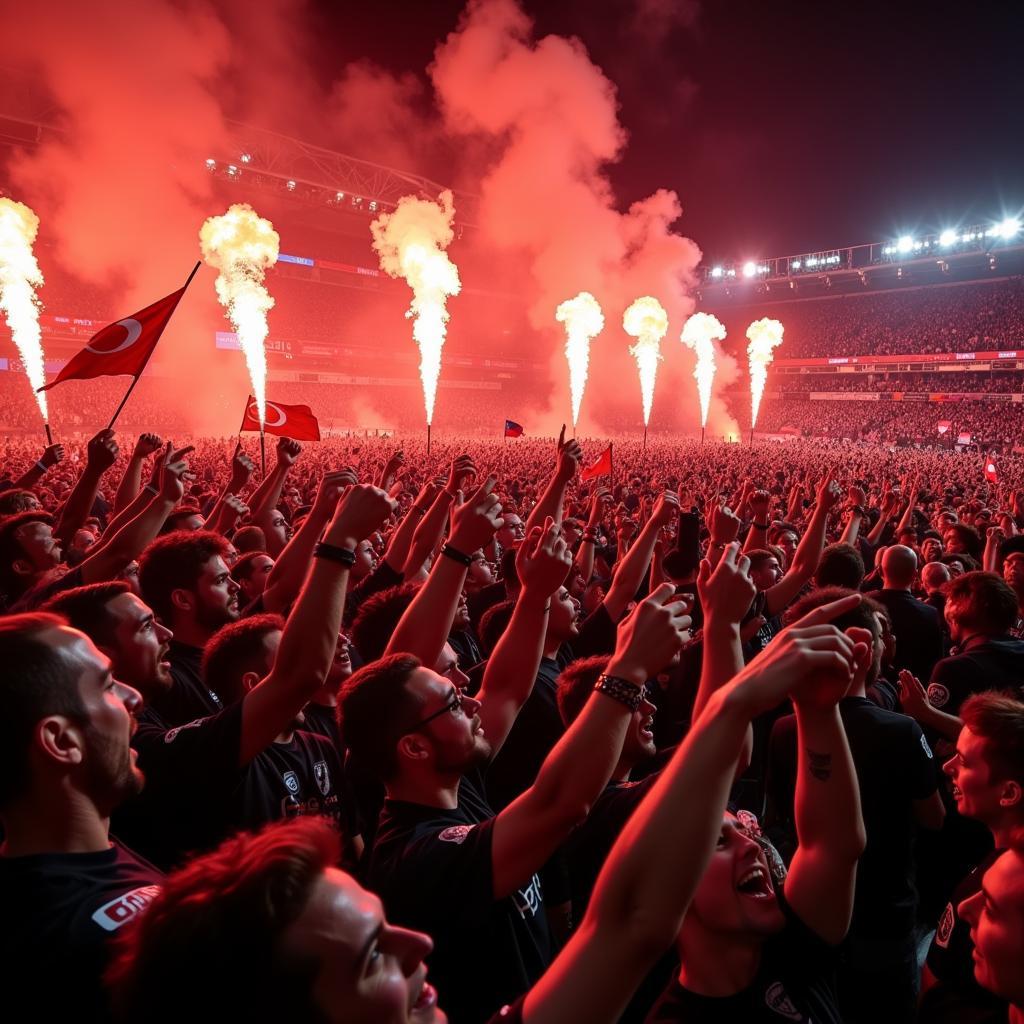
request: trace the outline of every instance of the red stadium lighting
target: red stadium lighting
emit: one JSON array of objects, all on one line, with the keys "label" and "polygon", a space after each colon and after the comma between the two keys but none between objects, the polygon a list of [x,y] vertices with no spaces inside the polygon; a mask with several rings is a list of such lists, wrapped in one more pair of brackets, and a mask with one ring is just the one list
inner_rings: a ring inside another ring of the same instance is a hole
[{"label": "red stadium lighting", "polygon": [[742,268],[743,276],[749,278],[754,276],[758,271],[757,265],[751,261],[747,261]]}]

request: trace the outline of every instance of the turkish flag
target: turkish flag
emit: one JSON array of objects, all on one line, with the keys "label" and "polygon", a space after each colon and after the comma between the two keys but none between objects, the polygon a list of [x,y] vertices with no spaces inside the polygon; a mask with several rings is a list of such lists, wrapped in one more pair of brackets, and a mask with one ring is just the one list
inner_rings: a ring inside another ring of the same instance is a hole
[{"label": "turkish flag", "polygon": [[984,466],[984,479],[992,483],[997,483],[998,479],[996,465],[991,455],[985,457]]},{"label": "turkish flag", "polygon": [[595,463],[590,466],[583,469],[581,473],[581,481],[587,481],[605,475],[611,475],[612,469],[612,448],[610,444],[604,451]]},{"label": "turkish flag", "polygon": [[[305,405],[286,405],[268,400],[266,402],[266,419],[264,427],[264,433],[287,437],[296,440],[317,441],[321,440],[318,422],[309,407]],[[250,395],[247,402],[240,431],[252,431],[259,432],[260,428],[257,404],[254,397]]]},{"label": "turkish flag", "polygon": [[157,344],[187,285],[127,318],[108,325],[91,337],[85,348],[71,358],[55,379],[38,390],[44,391],[67,380],[82,380],[111,375],[125,375],[138,376],[144,368]]}]

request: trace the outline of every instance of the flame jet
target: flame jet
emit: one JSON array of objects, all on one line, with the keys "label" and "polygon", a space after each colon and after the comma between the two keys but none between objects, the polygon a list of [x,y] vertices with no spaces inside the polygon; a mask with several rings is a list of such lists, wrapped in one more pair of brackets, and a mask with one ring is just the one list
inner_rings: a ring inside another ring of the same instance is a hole
[{"label": "flame jet", "polygon": [[565,352],[569,368],[573,427],[575,432],[588,374],[590,344],[593,338],[603,330],[605,321],[600,305],[591,293],[584,291],[558,305],[555,315],[556,320],[564,325],[567,338]]},{"label": "flame jet", "polygon": [[219,272],[216,282],[217,295],[237,333],[247,364],[262,430],[266,420],[266,392],[267,364],[264,344],[268,333],[267,316],[275,301],[264,286],[265,271],[276,263],[279,253],[279,236],[270,221],[260,217],[249,204],[234,204],[222,215],[208,218],[199,230],[203,260]]},{"label": "flame jet", "polygon": [[784,328],[780,321],[768,318],[762,318],[751,323],[746,332],[749,341],[747,349],[751,388],[752,413],[751,422],[751,436],[756,425],[759,409],[767,377],[768,368],[774,358],[773,351],[782,343]]},{"label": "flame jet", "polygon": [[698,312],[689,317],[684,325],[680,338],[683,343],[695,351],[696,359],[694,374],[697,384],[701,410],[702,431],[706,428],[714,378],[716,370],[715,341],[723,341],[727,333],[723,324],[713,315]]},{"label": "flame jet", "polygon": [[635,357],[638,367],[643,406],[645,432],[649,422],[653,401],[658,364],[661,359],[660,343],[668,328],[668,317],[664,308],[656,298],[645,296],[637,299],[628,307],[623,316],[623,327],[627,334],[638,339],[636,344],[630,347],[630,353]]},{"label": "flame jet", "polygon": [[43,284],[43,277],[33,252],[33,245],[38,233],[39,218],[29,206],[5,197],[0,197],[0,308],[4,313],[40,410],[45,425],[49,419],[45,392],[36,391],[45,385],[45,370],[39,319],[41,304],[34,290]]},{"label": "flame jet", "polygon": [[445,251],[453,238],[454,205],[452,192],[446,189],[435,202],[412,196],[402,196],[393,212],[382,213],[371,225],[374,248],[378,254],[381,268],[392,277],[406,280],[413,292],[413,299],[405,315],[414,320],[413,335],[421,354],[420,370],[428,431],[432,421],[449,314],[446,307],[447,299],[462,290],[458,270]]}]

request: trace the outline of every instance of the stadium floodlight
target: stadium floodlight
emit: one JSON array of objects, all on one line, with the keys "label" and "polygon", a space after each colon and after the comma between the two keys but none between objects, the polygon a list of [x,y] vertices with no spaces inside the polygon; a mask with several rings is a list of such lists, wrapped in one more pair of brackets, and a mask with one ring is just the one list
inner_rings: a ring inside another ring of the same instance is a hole
[{"label": "stadium floodlight", "polygon": [[942,246],[947,247],[956,243],[957,239],[957,235],[955,231],[951,229],[947,229],[942,231],[939,237],[939,244]]},{"label": "stadium floodlight", "polygon": [[752,277],[757,271],[757,267],[755,263],[751,261],[747,261],[742,268],[743,275],[748,278]]},{"label": "stadium floodlight", "polygon": [[802,265],[800,260],[794,260],[791,265],[792,270],[800,270]]},{"label": "stadium floodlight", "polygon": [[245,164],[249,164],[251,162],[252,158],[251,154],[247,153],[242,153],[240,156],[241,162]]},{"label": "stadium floodlight", "polygon": [[905,253],[910,252],[913,248],[915,243],[913,237],[905,234],[898,239],[896,248],[899,253]]},{"label": "stadium floodlight", "polygon": [[207,169],[211,170],[215,169],[216,165],[216,161],[212,158],[208,158],[205,162]]},{"label": "stadium floodlight", "polygon": [[294,191],[296,187],[296,182],[290,179],[286,181],[286,188],[290,191]]},{"label": "stadium floodlight", "polygon": [[998,235],[1004,239],[1009,239],[1017,235],[1021,229],[1021,224],[1019,218],[1006,218],[997,227],[996,231]]},{"label": "stadium floodlight", "polygon": [[717,279],[723,277],[723,267],[717,266],[712,268],[711,273],[711,277]]}]

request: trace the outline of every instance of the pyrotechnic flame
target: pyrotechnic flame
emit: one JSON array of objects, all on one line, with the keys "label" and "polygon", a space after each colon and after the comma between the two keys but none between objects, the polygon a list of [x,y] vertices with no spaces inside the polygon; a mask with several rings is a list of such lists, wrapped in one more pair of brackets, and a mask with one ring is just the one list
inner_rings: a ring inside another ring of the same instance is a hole
[{"label": "pyrotechnic flame", "polygon": [[704,313],[695,313],[686,322],[681,333],[680,340],[695,351],[696,359],[694,374],[697,383],[701,410],[701,419],[702,427],[706,427],[716,365],[714,342],[723,340],[726,336],[726,328],[715,316]]},{"label": "pyrotechnic flame", "polygon": [[36,390],[45,385],[45,371],[39,319],[41,304],[35,292],[36,287],[43,285],[43,277],[32,250],[38,231],[39,218],[28,206],[5,197],[0,197],[0,308],[4,313],[44,421],[48,420],[46,395]]},{"label": "pyrotechnic flame", "polygon": [[768,367],[773,360],[773,351],[783,340],[783,326],[779,321],[768,318],[762,318],[750,324],[746,332],[749,342],[747,349],[751,382],[752,415],[751,430],[756,426],[759,408],[767,377]]},{"label": "pyrotechnic flame", "polygon": [[420,372],[423,389],[427,424],[432,422],[446,328],[450,316],[446,307],[447,298],[460,293],[461,285],[457,268],[444,251],[453,239],[454,206],[452,192],[446,189],[435,202],[412,196],[402,196],[393,212],[381,214],[371,225],[373,245],[379,256],[381,268],[392,277],[405,279],[414,293],[406,316],[414,319],[413,336],[421,353]]},{"label": "pyrotechnic flame", "polygon": [[264,343],[268,333],[267,315],[275,302],[263,284],[266,270],[277,262],[279,251],[279,236],[269,221],[261,217],[247,204],[233,204],[224,215],[207,218],[200,231],[202,255],[206,263],[219,271],[216,286],[217,295],[235,329],[246,360],[262,429],[266,418],[266,389],[267,367]]},{"label": "pyrotechnic flame", "polygon": [[638,339],[636,345],[629,347],[637,362],[642,396],[644,424],[648,426],[653,400],[658,363],[661,359],[660,343],[668,328],[668,315],[657,299],[646,295],[637,299],[628,307],[623,316],[623,329],[630,335]]},{"label": "pyrotechnic flame", "polygon": [[592,294],[584,291],[558,305],[555,315],[556,320],[564,324],[567,337],[565,351],[569,368],[573,426],[574,430],[578,421],[580,409],[588,373],[590,341],[604,328],[604,317],[600,306]]}]

